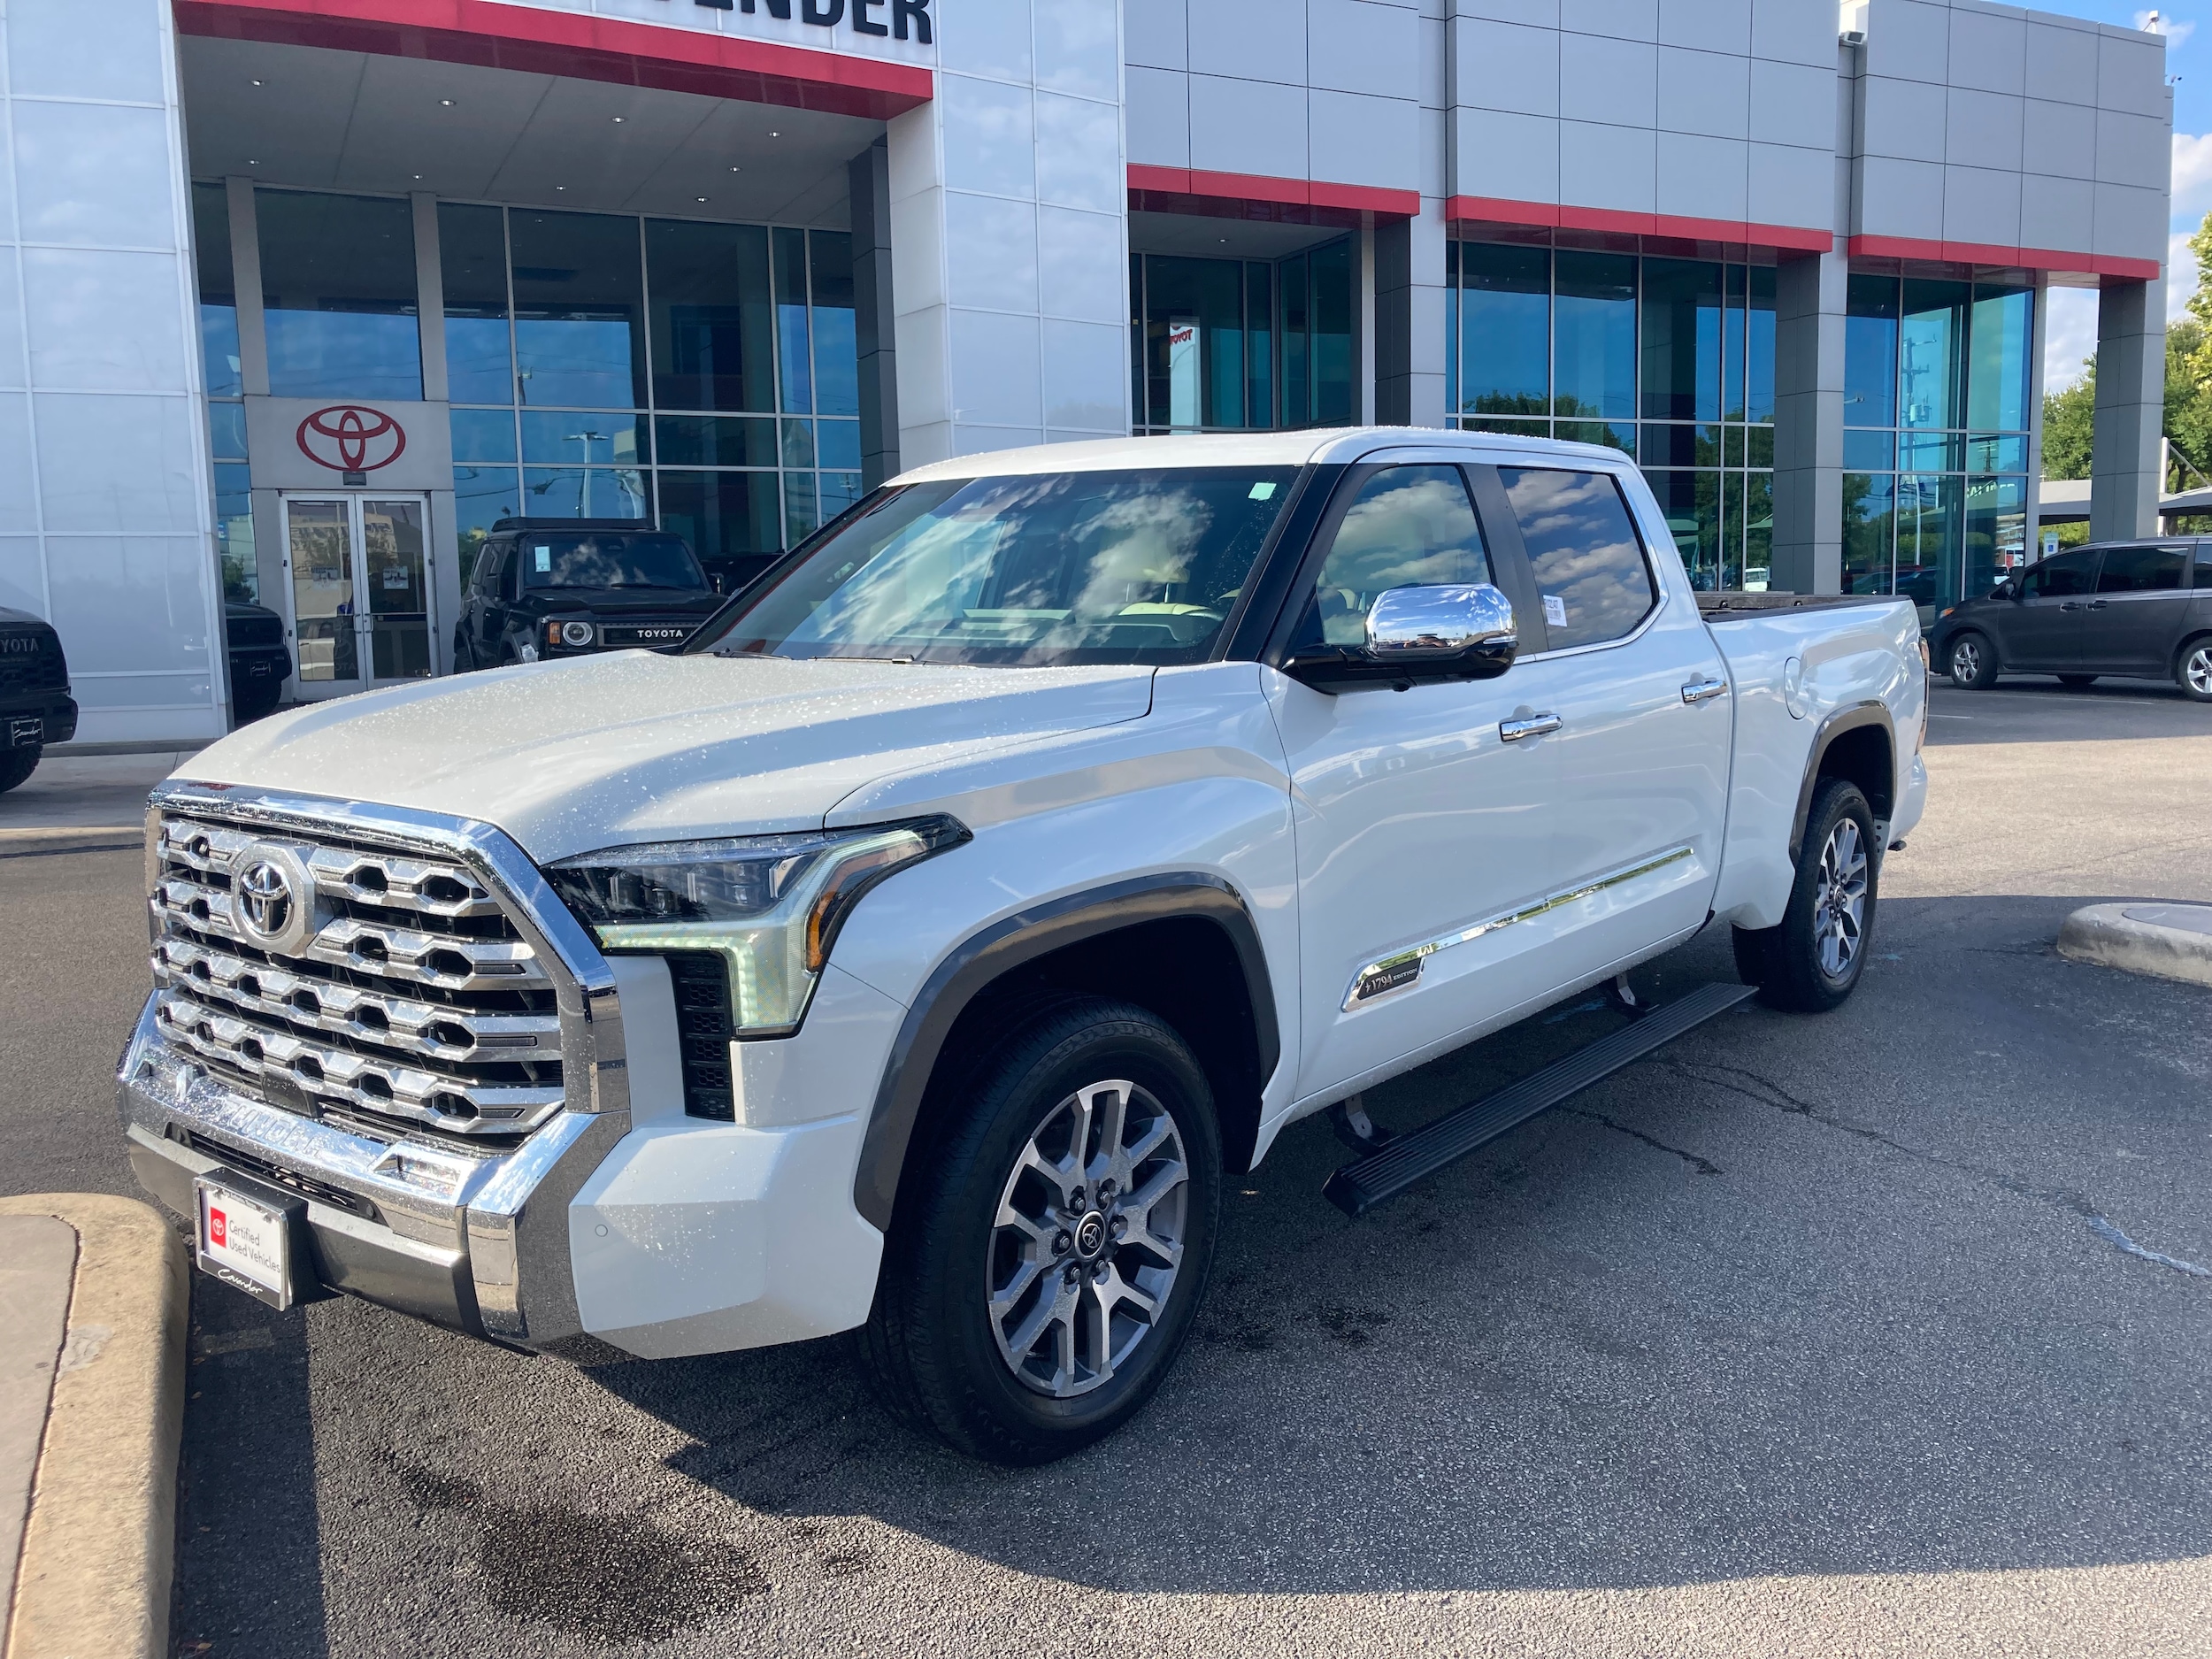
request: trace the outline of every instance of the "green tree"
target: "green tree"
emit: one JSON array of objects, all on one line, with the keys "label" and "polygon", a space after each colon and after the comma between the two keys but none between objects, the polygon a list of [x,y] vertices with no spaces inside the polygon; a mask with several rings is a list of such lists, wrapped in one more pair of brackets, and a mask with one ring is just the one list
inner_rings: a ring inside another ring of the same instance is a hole
[{"label": "green tree", "polygon": [[2086,373],[2078,382],[2045,396],[2042,452],[2042,474],[2048,479],[2085,479],[2090,476],[2095,397],[2095,358],[2084,359]]}]

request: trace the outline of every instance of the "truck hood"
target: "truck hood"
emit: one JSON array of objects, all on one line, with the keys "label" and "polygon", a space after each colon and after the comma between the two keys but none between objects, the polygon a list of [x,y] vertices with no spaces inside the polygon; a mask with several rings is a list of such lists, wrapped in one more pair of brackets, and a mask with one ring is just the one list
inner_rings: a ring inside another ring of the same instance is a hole
[{"label": "truck hood", "polygon": [[1020,741],[1140,718],[1150,710],[1152,670],[1141,667],[1014,669],[624,653],[479,672],[314,704],[257,722],[188,758],[174,776],[211,783],[344,798],[477,818],[499,826],[541,861],[629,842],[818,828],[840,798],[882,775]]}]

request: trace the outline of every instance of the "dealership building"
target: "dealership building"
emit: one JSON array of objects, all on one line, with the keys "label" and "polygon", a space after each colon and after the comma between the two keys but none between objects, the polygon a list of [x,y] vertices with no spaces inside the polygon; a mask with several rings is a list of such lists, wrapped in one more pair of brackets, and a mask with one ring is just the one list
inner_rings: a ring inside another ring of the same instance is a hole
[{"label": "dealership building", "polygon": [[304,700],[448,671],[468,558],[502,516],[631,518],[680,532],[725,571],[750,569],[905,465],[1016,445],[1118,434],[1386,423],[1556,435],[1617,446],[1644,468],[1700,585],[1909,594],[1924,614],[2024,558],[2035,538],[2045,297],[2055,284],[2098,292],[2095,534],[2151,533],[2157,490],[2171,103],[2159,35],[1968,0],[8,0],[0,148],[0,599],[60,628],[88,741],[196,740],[227,729],[224,600],[254,600],[284,618]]}]

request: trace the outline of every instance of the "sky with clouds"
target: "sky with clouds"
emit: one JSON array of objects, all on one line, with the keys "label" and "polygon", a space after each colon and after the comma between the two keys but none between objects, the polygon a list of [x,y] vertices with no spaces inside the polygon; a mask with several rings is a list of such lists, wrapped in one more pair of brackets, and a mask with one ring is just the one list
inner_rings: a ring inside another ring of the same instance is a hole
[{"label": "sky with clouds", "polygon": [[[2168,74],[2174,89],[2173,171],[2168,280],[2169,319],[2182,315],[2196,283],[2196,264],[2185,243],[2212,208],[2212,37],[2197,42],[2199,17],[2212,20],[2212,0],[2151,11],[2118,0],[2040,0],[2041,8],[2125,27],[2155,27],[2167,36]],[[2045,363],[2047,390],[2056,390],[2081,378],[2083,361],[2094,351],[2096,297],[2093,289],[2050,289]]]}]

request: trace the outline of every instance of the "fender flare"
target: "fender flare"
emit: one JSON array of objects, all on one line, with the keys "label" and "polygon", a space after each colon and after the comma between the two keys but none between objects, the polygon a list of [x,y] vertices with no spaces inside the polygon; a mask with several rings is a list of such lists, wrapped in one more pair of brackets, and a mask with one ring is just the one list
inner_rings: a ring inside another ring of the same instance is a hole
[{"label": "fender flare", "polygon": [[932,1074],[949,1036],[961,1015],[984,989],[1009,971],[1066,947],[1143,923],[1191,918],[1210,920],[1225,933],[1242,968],[1255,1020],[1262,1080],[1272,1075],[1281,1057],[1280,1034],[1265,952],[1244,899],[1227,880],[1203,872],[1173,872],[1118,881],[1033,904],[968,936],[941,958],[909,1009],[892,1048],[866,1128],[855,1178],[853,1200],[859,1213],[881,1232],[890,1228],[902,1170]]},{"label": "fender flare", "polygon": [[1849,732],[1869,726],[1878,726],[1888,739],[1891,758],[1891,799],[1893,805],[1899,789],[1897,742],[1893,721],[1887,706],[1880,700],[1868,699],[1834,710],[1822,721],[1813,738],[1794,813],[1789,843],[1789,858],[1793,866],[1800,857],[1815,787],[1821,772],[1822,763],[1836,739]]}]

